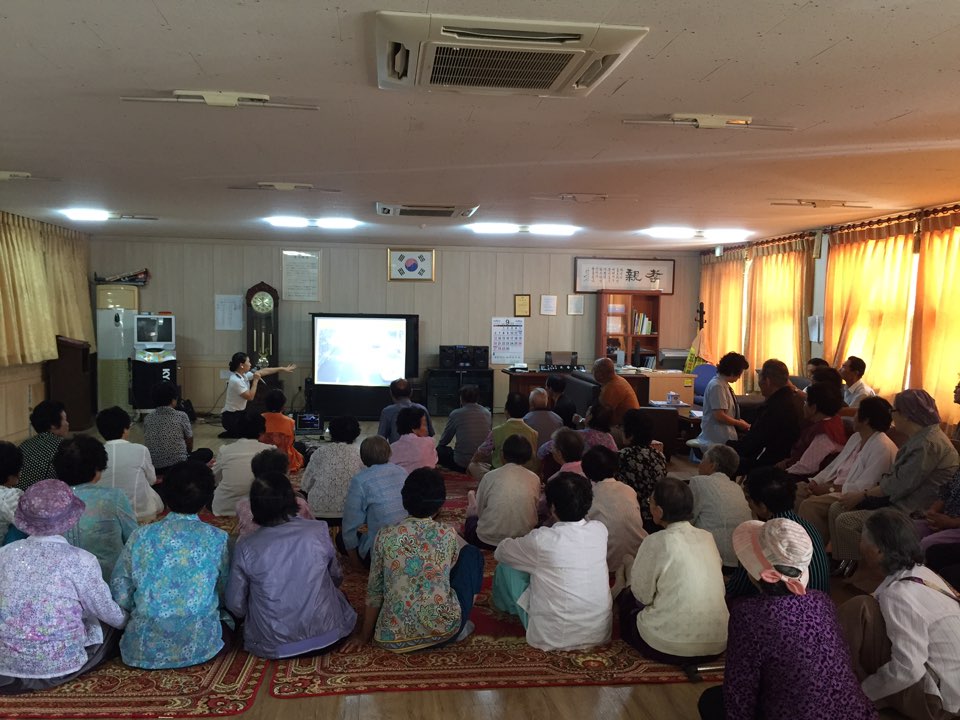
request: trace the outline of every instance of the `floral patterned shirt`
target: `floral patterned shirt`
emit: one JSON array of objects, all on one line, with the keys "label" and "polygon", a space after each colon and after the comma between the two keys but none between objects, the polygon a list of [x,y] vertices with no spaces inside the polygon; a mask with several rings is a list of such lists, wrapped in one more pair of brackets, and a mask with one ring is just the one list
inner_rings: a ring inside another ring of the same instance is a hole
[{"label": "floral patterned shirt", "polygon": [[117,603],[132,614],[120,644],[123,662],[130,666],[151,669],[186,667],[204,662],[216,655],[223,646],[219,610],[229,571],[228,533],[201,521],[196,515],[170,513],[160,521],[141,527],[132,535],[117,563],[110,586]]},{"label": "floral patterned shirt", "polygon": [[86,509],[78,522],[63,535],[70,544],[84,549],[96,556],[100,564],[104,581],[109,581],[115,564],[122,551],[127,540],[138,527],[138,522],[129,500],[120,489],[92,483],[86,483],[73,488],[73,493],[85,503]]},{"label": "floral patterned shirt", "polygon": [[665,476],[667,464],[665,457],[660,451],[648,446],[629,446],[620,450],[620,466],[615,478],[631,487],[637,492],[640,506],[645,526],[653,525],[653,520],[650,511],[648,499],[652,492],[657,481]]},{"label": "floral patterned shirt", "polygon": [[374,638],[377,645],[396,652],[408,652],[436,645],[457,635],[462,624],[459,600],[450,585],[450,572],[460,552],[455,531],[429,518],[408,517],[399,523],[381,528],[377,535],[372,552],[366,602],[368,606],[381,608],[377,621]]},{"label": "floral patterned shirt", "polygon": [[121,629],[127,616],[110,596],[109,588],[103,580],[96,557],[84,550],[69,545],[61,535],[29,537],[0,548],[0,675],[22,678],[47,678],[64,676],[77,671],[87,662],[86,647],[103,643],[102,622]]},{"label": "floral patterned shirt", "polygon": [[356,445],[336,442],[319,446],[313,453],[301,480],[300,489],[307,494],[311,509],[316,517],[321,518],[338,517],[342,516],[348,488],[352,477],[364,468]]}]

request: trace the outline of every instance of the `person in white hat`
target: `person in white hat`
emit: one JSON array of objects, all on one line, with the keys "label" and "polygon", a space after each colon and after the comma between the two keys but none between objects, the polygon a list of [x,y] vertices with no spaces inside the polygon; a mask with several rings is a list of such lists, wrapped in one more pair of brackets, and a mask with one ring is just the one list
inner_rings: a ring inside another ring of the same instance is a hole
[{"label": "person in white hat", "polygon": [[96,556],[68,543],[62,535],[77,524],[86,506],[61,480],[46,479],[31,485],[20,499],[14,518],[15,526],[29,536],[0,548],[0,648],[0,694],[16,694],[55,687],[85,673],[116,654],[119,631],[127,622],[127,614],[113,601]]},{"label": "person in white hat", "polygon": [[761,594],[736,600],[731,606],[723,687],[713,687],[702,694],[698,707],[703,720],[726,718],[790,718],[794,720],[865,720],[878,717],[876,710],[864,694],[853,671],[848,650],[831,598],[821,591],[807,589],[813,545],[809,535],[801,525],[784,517],[763,522],[753,520],[742,523],[733,533],[734,550],[739,561]]}]

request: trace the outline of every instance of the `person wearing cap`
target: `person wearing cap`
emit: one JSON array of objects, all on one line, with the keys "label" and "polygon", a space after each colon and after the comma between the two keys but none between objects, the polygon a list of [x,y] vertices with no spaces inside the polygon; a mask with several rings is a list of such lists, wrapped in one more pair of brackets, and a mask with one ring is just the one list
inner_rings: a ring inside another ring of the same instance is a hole
[{"label": "person wearing cap", "polygon": [[727,640],[728,611],[724,598],[724,584],[721,566],[722,562],[712,535],[691,525],[694,502],[692,492],[686,483],[676,478],[667,477],[659,480],[648,500],[653,518],[664,530],[646,536],[640,546],[628,578],[629,586],[618,595],[621,637],[646,657],[657,662],[686,666],[714,658],[724,651]]},{"label": "person wearing cap", "polygon": [[433,518],[447,499],[442,473],[433,468],[421,467],[412,471],[405,480],[402,491],[403,504],[409,515],[398,523],[382,527],[374,540],[363,621],[343,647],[344,652],[358,651],[370,643],[392,652],[403,653],[445,645],[466,638],[474,628],[468,617],[482,582],[484,558],[478,548],[468,545],[462,547],[453,528],[439,523]]},{"label": "person wearing cap", "polygon": [[839,618],[850,647],[854,668],[864,693],[881,709],[891,709],[912,720],[945,720],[960,714],[960,595],[936,573],[923,565],[923,555],[910,518],[891,508],[877,510],[866,520],[860,542],[862,562],[885,577],[874,594],[854,597],[839,608]]},{"label": "person wearing cap", "polygon": [[[958,468],[958,452],[940,427],[940,416],[934,399],[923,389],[907,389],[895,396],[892,409],[893,425],[908,438],[897,452],[892,468],[881,476],[878,487],[842,496],[840,500],[845,511],[837,515],[832,538],[834,559],[844,561],[848,567],[859,558],[859,540],[865,521],[875,509],[889,505],[906,514],[921,514],[934,504],[942,486],[952,479]],[[857,585],[867,588],[873,583],[861,572],[851,580]]]},{"label": "person wearing cap", "polygon": [[83,549],[71,545],[61,536],[77,523],[86,506],[63,481],[47,479],[31,485],[20,499],[15,515],[15,523],[28,537],[0,548],[0,645],[0,694],[14,694],[55,687],[91,670],[114,655],[119,632],[127,620],[127,615],[112,598],[96,557]]},{"label": "person wearing cap", "polygon": [[124,664],[145,669],[179,668],[203,663],[215,656],[224,647],[220,607],[229,572],[228,536],[226,532],[200,520],[197,513],[210,503],[214,488],[213,471],[203,463],[189,461],[172,467],[167,474],[169,513],[160,521],[140,527],[133,533],[116,564],[109,586],[119,606],[130,613],[130,621],[119,644]]},{"label": "person wearing cap", "polygon": [[849,652],[832,600],[827,594],[807,588],[813,545],[805,529],[790,519],[776,518],[766,522],[751,520],[738,525],[732,536],[737,559],[760,594],[741,599],[731,606],[723,685],[706,690],[698,701],[702,720],[753,720],[757,718],[789,718],[793,720],[868,720],[878,715],[861,689],[852,668]]}]

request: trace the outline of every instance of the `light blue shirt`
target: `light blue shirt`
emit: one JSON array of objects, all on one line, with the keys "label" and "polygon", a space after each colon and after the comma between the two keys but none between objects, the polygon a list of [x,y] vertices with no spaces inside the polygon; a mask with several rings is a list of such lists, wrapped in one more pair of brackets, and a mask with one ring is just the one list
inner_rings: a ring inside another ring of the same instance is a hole
[{"label": "light blue shirt", "polygon": [[[348,490],[342,520],[343,543],[346,549],[358,549],[360,556],[368,557],[379,529],[384,526],[398,523],[408,515],[402,504],[401,492],[408,473],[401,467],[392,463],[386,463],[364,468],[352,478]],[[363,524],[367,525],[367,534],[359,535],[358,529]]]},{"label": "light blue shirt", "polygon": [[120,489],[89,483],[73,487],[73,493],[85,503],[86,508],[78,523],[63,534],[70,544],[88,551],[97,557],[105,581],[109,581],[115,565],[128,539],[138,527],[138,523],[129,500]]},{"label": "light blue shirt", "polygon": [[716,415],[717,411],[722,411],[735,418],[740,419],[739,408],[736,404],[731,387],[719,374],[709,381],[704,393],[703,415],[701,425],[701,433],[698,440],[701,445],[726,444],[729,440],[737,440],[737,432],[735,427],[720,423]]},{"label": "light blue shirt", "polygon": [[118,561],[110,583],[111,591],[118,605],[132,615],[119,644],[123,662],[130,666],[151,669],[186,667],[204,662],[216,655],[223,646],[219,609],[229,573],[228,533],[199,520],[198,516],[171,513],[159,521],[139,528],[131,537]]}]

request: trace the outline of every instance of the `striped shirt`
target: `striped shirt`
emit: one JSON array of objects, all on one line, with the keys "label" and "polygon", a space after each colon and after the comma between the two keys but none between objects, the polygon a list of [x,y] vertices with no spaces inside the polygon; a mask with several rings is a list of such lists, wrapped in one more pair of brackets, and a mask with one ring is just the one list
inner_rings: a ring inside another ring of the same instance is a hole
[{"label": "striped shirt", "polygon": [[[811,590],[819,590],[829,594],[829,580],[830,574],[828,561],[821,536],[814,526],[791,510],[773,514],[770,519],[777,518],[789,519],[801,525],[807,532],[811,539],[813,547],[813,553],[809,567],[809,581],[807,587]],[[739,565],[727,584],[726,597],[729,600],[739,597],[758,595],[759,591],[750,580],[742,565]]]},{"label": "striped shirt", "polygon": [[63,439],[62,437],[49,432],[44,432],[36,435],[26,440],[19,446],[23,456],[23,464],[16,488],[24,490],[43,479],[57,478],[52,461]]},{"label": "striped shirt", "polygon": [[466,467],[470,462],[477,449],[484,441],[491,430],[492,424],[492,417],[490,411],[476,403],[468,403],[451,412],[443,432],[438,441],[438,447],[447,446],[455,438],[454,455],[454,462],[461,467]]}]

